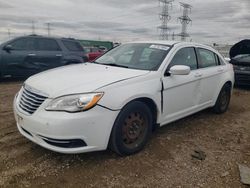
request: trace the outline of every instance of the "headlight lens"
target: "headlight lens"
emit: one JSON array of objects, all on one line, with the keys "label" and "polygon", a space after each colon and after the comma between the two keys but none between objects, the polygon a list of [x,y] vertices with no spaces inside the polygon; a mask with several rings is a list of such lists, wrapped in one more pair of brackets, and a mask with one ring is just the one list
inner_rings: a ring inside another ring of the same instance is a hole
[{"label": "headlight lens", "polygon": [[98,93],[95,93],[83,94],[64,96],[60,97],[55,99],[51,101],[47,107],[45,109],[48,111],[57,111],[76,112],[85,111],[95,106],[102,97],[104,93],[100,93],[102,92]]}]

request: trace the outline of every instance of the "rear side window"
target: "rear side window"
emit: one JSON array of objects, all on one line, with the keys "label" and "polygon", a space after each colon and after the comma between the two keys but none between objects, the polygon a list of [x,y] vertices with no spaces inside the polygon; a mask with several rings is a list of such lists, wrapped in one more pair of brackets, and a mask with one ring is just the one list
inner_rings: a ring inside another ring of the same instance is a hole
[{"label": "rear side window", "polygon": [[190,47],[185,47],[187,48],[183,48],[176,53],[171,62],[169,66],[169,68],[170,68],[175,65],[184,65],[188,66],[193,70],[197,69],[197,60],[194,48]]},{"label": "rear side window", "polygon": [[199,48],[198,47],[197,52],[199,59],[199,67],[201,68],[205,68],[210,67],[217,66],[219,62],[218,61],[217,57],[212,51],[205,49]]},{"label": "rear side window", "polygon": [[21,38],[19,39],[18,39],[9,44],[10,45],[12,46],[13,50],[34,50],[35,46],[34,48],[34,39],[30,38]]},{"label": "rear side window", "polygon": [[74,41],[62,40],[63,43],[66,48],[70,51],[83,51],[83,49],[81,45],[77,42]]},{"label": "rear side window", "polygon": [[57,40],[51,39],[44,39],[40,38],[42,39],[35,39],[36,41],[36,49],[40,51],[61,51],[61,50],[57,42],[55,41]]}]

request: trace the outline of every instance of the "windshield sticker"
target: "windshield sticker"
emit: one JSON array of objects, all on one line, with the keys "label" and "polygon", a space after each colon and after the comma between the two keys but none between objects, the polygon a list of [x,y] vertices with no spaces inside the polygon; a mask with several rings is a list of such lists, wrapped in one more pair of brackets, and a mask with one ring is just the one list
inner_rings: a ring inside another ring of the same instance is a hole
[{"label": "windshield sticker", "polygon": [[170,47],[162,45],[152,45],[148,48],[155,49],[157,49],[166,51],[169,50]]}]

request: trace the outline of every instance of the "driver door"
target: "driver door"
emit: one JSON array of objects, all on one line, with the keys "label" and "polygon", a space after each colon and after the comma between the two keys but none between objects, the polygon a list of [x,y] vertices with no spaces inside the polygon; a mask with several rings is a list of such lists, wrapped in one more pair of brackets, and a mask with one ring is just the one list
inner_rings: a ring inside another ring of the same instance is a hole
[{"label": "driver door", "polygon": [[162,119],[163,124],[173,121],[190,114],[197,110],[201,96],[201,85],[200,87],[201,79],[201,74],[198,69],[197,57],[196,59],[195,49],[192,47],[186,47],[179,50],[175,55],[167,68],[166,74],[172,66],[177,65],[185,65],[190,67],[191,71],[189,75],[177,75],[165,74],[164,78],[162,79],[163,83],[163,117],[163,121]]}]

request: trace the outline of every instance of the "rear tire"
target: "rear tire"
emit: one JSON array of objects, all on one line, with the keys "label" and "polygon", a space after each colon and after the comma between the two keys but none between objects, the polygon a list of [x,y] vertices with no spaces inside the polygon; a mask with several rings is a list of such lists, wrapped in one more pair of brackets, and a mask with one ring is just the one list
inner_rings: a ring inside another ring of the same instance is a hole
[{"label": "rear tire", "polygon": [[231,97],[231,86],[229,84],[225,84],[222,88],[216,102],[215,106],[213,108],[213,112],[219,114],[221,114],[227,111],[230,101]]},{"label": "rear tire", "polygon": [[151,134],[152,130],[153,120],[151,112],[148,106],[142,102],[136,101],[128,104],[123,108],[117,117],[113,127],[112,132],[110,138],[109,146],[113,151],[122,156],[130,155],[138,152],[143,149],[147,142]]}]

